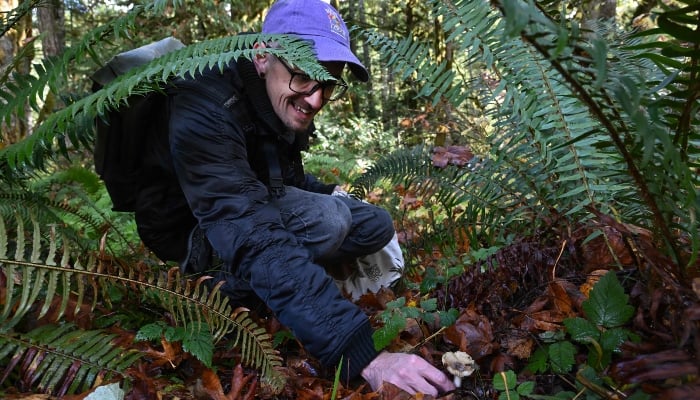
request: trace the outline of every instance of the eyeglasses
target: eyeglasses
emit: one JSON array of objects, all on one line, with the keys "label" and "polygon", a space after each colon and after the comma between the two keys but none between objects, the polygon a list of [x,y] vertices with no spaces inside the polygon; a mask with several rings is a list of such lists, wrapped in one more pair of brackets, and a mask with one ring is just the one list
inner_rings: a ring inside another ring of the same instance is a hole
[{"label": "eyeglasses", "polygon": [[291,75],[289,83],[289,89],[296,93],[309,96],[319,89],[322,89],[323,98],[328,101],[334,101],[339,99],[346,93],[348,86],[346,82],[341,78],[339,78],[335,81],[329,81],[321,82],[311,79],[310,76],[302,72],[294,71],[283,59],[279,58],[278,59]]}]

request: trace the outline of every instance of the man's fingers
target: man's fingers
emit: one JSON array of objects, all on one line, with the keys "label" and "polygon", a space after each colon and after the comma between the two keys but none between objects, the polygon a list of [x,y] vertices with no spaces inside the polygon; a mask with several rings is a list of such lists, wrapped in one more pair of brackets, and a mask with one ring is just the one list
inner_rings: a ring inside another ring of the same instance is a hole
[{"label": "man's fingers", "polygon": [[445,392],[450,391],[455,389],[455,386],[452,380],[451,380],[444,374],[438,370],[433,371],[428,371],[432,373],[426,378],[435,385],[440,391]]},{"label": "man's fingers", "polygon": [[422,382],[413,382],[412,384],[408,384],[405,382],[400,382],[397,384],[395,383],[399,388],[411,394],[421,393],[423,394],[430,395],[434,397],[438,395],[438,390],[432,385],[428,381],[423,380]]}]

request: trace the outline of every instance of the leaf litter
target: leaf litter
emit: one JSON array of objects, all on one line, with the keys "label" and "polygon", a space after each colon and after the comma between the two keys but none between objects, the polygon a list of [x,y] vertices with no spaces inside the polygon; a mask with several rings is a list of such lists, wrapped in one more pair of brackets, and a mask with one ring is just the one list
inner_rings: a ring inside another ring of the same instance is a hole
[{"label": "leaf litter", "polygon": [[[456,321],[447,327],[415,317],[407,317],[403,328],[387,347],[389,351],[414,352],[446,372],[441,358],[448,352],[464,352],[474,360],[476,373],[461,378],[461,387],[446,397],[457,399],[495,399],[504,394],[496,383],[515,371],[517,382],[508,382],[502,389],[508,391],[511,385],[534,382],[530,396],[566,393],[593,395],[599,398],[627,398],[639,391],[654,398],[673,399],[700,398],[699,368],[700,350],[700,264],[682,270],[660,253],[650,234],[641,228],[615,222],[610,216],[598,215],[597,219],[571,231],[568,238],[548,231],[519,241],[464,269],[461,273],[422,296],[415,290],[399,289],[364,295],[356,303],[368,316],[376,328],[382,328],[380,315],[392,301],[402,298],[407,306],[419,305],[428,298],[435,299],[439,310],[457,309]],[[145,356],[127,371],[130,388],[124,399],[250,399],[254,398],[329,399],[334,389],[340,399],[431,399],[426,395],[411,396],[389,383],[374,393],[363,381],[333,382],[334,370],[322,368],[274,318],[264,311],[253,315],[271,335],[281,338],[278,348],[284,359],[287,384],[281,394],[267,393],[256,371],[241,366],[239,352],[222,341],[215,350],[211,369],[184,351],[179,343],[134,341],[135,330],[115,325],[109,328],[123,347],[135,348]],[[589,336],[604,338],[606,332],[621,328],[626,333],[606,360],[598,360],[594,375],[580,367],[596,357],[595,347],[584,332],[592,326]],[[462,163],[465,155],[453,149],[438,155],[441,163]],[[556,355],[574,348],[570,365],[551,366],[553,361],[564,362]],[[6,391],[6,399],[32,398],[18,391]],[[73,319],[93,322],[77,312],[67,318]],[[420,285],[421,275],[411,274],[405,277]],[[70,400],[85,398],[89,393],[62,397]],[[427,258],[438,259],[443,256],[436,249]],[[612,273],[619,287],[605,281]],[[606,233],[590,239],[591,233],[597,230]],[[603,280],[602,290],[592,291]]]}]

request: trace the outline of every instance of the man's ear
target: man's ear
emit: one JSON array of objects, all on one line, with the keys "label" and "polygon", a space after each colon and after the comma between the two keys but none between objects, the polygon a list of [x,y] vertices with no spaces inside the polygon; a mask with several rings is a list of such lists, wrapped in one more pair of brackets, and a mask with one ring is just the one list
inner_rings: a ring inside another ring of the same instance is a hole
[{"label": "man's ear", "polygon": [[[269,64],[270,55],[266,54],[258,54],[253,58],[253,62],[256,68],[258,75],[262,78],[265,74]],[[254,49],[262,49],[268,47],[263,43],[256,42],[253,46]]]}]

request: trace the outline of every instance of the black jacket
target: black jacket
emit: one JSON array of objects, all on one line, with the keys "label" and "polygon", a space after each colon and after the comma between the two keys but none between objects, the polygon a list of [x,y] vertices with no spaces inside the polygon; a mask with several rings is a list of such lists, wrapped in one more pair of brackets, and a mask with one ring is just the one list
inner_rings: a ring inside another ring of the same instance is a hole
[{"label": "black jacket", "polygon": [[[245,60],[230,64],[222,73],[208,72],[196,79],[191,89],[178,90],[170,99],[170,137],[155,138],[148,146],[151,168],[144,176],[144,186],[140,191],[140,208],[136,213],[139,233],[146,244],[162,259],[180,261],[184,255],[187,234],[196,223],[203,230],[224,266],[220,279],[226,279],[231,289],[244,281],[275,314],[280,322],[291,329],[307,350],[327,366],[335,365],[343,355],[345,376],[354,377],[375,356],[368,319],[354,304],[342,297],[334,282],[321,267],[313,263],[308,252],[282,224],[279,210],[270,202],[267,155],[262,149],[262,134],[273,135],[285,184],[320,193],[331,193],[334,185],[324,185],[303,171],[301,151],[307,149],[310,132],[295,135],[286,132],[281,122],[270,110],[260,111],[259,102],[261,98],[269,104],[266,94],[255,93],[252,100],[249,91],[258,78],[250,61]],[[216,103],[196,89],[199,84],[216,85],[217,89],[231,92],[232,97],[223,104]],[[234,107],[245,107],[246,115],[235,112]]]}]

